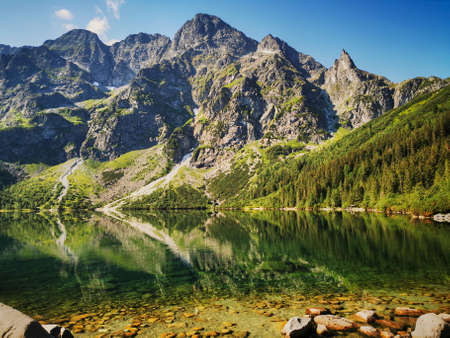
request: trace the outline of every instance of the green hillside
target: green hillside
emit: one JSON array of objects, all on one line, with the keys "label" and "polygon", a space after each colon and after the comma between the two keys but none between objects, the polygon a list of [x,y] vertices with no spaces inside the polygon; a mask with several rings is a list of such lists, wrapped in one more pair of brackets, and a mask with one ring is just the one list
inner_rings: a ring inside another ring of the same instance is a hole
[{"label": "green hillside", "polygon": [[[349,207],[353,206],[424,214],[450,211],[449,143],[450,119],[450,85],[434,93],[424,95],[397,109],[393,110],[353,131],[336,141],[326,144],[316,151],[294,158],[276,161],[269,165],[260,166],[246,185],[241,184],[240,191],[226,199],[225,205],[234,206],[295,207]],[[219,178],[223,181],[236,180],[232,173]],[[216,180],[211,183],[216,192],[220,195]]]}]

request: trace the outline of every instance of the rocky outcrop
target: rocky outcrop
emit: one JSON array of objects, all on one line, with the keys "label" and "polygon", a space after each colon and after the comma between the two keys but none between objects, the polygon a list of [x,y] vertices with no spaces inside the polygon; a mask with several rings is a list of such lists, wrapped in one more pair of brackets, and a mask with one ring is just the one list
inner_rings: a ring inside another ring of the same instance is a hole
[{"label": "rocky outcrop", "polygon": [[25,128],[16,127],[0,130],[0,143],[2,146],[0,153],[0,160],[15,163],[44,163],[54,165],[76,156],[85,137],[87,132],[87,125],[83,123],[74,124],[57,114],[53,113],[49,113],[35,117],[30,122],[30,126]]},{"label": "rocky outcrop", "polygon": [[192,73],[189,67],[182,63],[164,61],[166,62],[140,71],[138,75],[129,86],[112,99],[104,102],[93,108],[89,125],[89,130],[81,148],[82,156],[104,160],[114,158],[128,151],[147,148],[165,141],[176,127],[183,126],[192,114],[191,107],[194,103],[191,97],[191,87],[184,75]]},{"label": "rocky outcrop", "polygon": [[419,317],[415,326],[415,330],[411,333],[412,337],[429,338],[437,338],[450,337],[450,327],[447,322],[437,315],[432,313],[428,313]]}]

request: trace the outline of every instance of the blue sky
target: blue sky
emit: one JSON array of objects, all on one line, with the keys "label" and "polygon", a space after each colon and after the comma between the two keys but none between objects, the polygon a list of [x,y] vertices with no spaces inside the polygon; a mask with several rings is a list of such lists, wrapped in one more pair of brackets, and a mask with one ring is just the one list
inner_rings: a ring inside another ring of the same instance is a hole
[{"label": "blue sky", "polygon": [[0,0],[0,12],[2,16],[0,23],[0,43],[17,46],[24,45],[39,45],[47,39],[55,38],[73,27],[94,29],[105,42],[123,39],[129,34],[141,32],[165,34],[172,38],[178,28],[197,13],[215,14],[253,39],[260,40],[269,33],[279,37],[301,52],[311,55],[328,68],[338,56],[342,47],[347,50],[359,68],[385,76],[394,81],[400,81],[411,77],[435,75],[442,77],[450,77],[450,0],[430,0],[426,1],[404,0],[307,0],[223,0],[41,0]]}]

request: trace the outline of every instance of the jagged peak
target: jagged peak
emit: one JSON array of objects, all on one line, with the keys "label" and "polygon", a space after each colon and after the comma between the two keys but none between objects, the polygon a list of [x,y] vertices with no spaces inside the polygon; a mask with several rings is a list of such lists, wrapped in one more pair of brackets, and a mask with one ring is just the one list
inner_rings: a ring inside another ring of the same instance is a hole
[{"label": "jagged peak", "polygon": [[356,68],[356,67],[353,61],[348,52],[344,49],[342,49],[339,59],[336,60],[335,64],[342,65],[348,68]]}]

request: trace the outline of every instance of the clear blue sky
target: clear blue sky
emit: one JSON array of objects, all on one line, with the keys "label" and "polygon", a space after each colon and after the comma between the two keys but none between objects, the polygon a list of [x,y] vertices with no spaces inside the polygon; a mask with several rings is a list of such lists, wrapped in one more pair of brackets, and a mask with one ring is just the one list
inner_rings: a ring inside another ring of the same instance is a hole
[{"label": "clear blue sky", "polygon": [[328,68],[339,55],[342,47],[348,51],[359,68],[385,76],[394,81],[400,81],[411,77],[435,75],[442,77],[450,77],[450,0],[357,0],[353,1],[337,0],[184,0],[0,0],[0,43],[17,46],[24,45],[39,45],[47,39],[55,38],[71,27],[85,28],[89,25],[92,30],[98,31],[105,42],[122,39],[130,34],[141,32],[165,34],[172,38],[177,29],[198,12],[216,15],[254,39],[260,40],[269,33],[279,37],[301,52],[311,55]]}]

